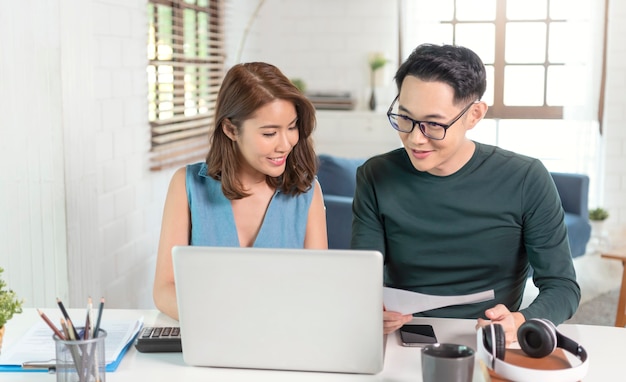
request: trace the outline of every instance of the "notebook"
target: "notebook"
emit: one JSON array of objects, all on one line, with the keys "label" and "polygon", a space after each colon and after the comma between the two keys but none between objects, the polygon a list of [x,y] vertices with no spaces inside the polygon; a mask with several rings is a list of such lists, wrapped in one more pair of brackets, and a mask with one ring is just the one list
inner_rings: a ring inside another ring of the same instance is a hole
[{"label": "notebook", "polygon": [[177,246],[172,250],[184,363],[199,366],[373,374],[380,372],[383,366],[383,328],[382,310],[383,264],[382,255],[376,251],[238,248],[187,246]]}]

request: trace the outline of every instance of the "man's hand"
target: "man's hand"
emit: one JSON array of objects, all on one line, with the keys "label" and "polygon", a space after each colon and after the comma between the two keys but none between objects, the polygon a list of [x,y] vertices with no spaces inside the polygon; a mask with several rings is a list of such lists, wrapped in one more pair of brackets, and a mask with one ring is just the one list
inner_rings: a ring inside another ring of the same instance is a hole
[{"label": "man's hand", "polygon": [[383,314],[384,330],[384,334],[388,334],[393,332],[412,320],[412,315],[410,314],[404,315],[398,312],[388,311],[387,312],[385,308]]},{"label": "man's hand", "polygon": [[507,307],[502,304],[499,304],[494,307],[486,310],[484,315],[489,319],[487,320],[479,318],[475,329],[494,323],[501,324],[505,332],[506,342],[506,346],[508,346],[512,343],[517,341],[517,331],[520,325],[525,322],[525,317],[519,312],[510,312]]}]

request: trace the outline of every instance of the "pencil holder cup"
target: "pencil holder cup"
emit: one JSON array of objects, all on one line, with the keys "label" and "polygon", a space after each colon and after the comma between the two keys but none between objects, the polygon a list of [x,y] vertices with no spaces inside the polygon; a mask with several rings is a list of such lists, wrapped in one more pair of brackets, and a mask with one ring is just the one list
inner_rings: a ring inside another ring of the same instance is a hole
[{"label": "pencil holder cup", "polygon": [[95,338],[75,340],[62,340],[57,335],[53,335],[56,352],[56,382],[105,382],[106,378],[105,340],[107,335],[106,331],[100,329],[98,334]]}]

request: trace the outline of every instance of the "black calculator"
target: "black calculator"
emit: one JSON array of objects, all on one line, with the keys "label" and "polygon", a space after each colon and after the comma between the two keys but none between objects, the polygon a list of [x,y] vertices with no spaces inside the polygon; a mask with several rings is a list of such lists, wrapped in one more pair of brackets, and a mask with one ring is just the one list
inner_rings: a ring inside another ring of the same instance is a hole
[{"label": "black calculator", "polygon": [[136,349],[140,352],[148,353],[151,352],[182,352],[180,329],[179,327],[144,327],[139,335],[135,344]]}]

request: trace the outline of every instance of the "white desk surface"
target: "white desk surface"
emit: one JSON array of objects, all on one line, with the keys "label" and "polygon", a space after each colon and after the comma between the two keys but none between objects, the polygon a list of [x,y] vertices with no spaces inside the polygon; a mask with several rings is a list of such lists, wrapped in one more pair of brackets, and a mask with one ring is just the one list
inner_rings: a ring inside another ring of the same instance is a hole
[{"label": "white desk surface", "polygon": [[[387,337],[384,365],[384,371],[375,375],[364,375],[329,373],[276,371],[194,367],[185,365],[181,353],[139,353],[132,345],[115,372],[107,373],[106,379],[110,382],[123,381],[204,381],[208,380],[221,381],[270,381],[274,382],[289,381],[335,381],[342,382],[358,381],[421,382],[420,348],[401,347],[397,332]],[[558,330],[565,335],[577,341],[586,348],[590,358],[589,372],[583,381],[612,381],[618,376],[626,376],[626,351],[623,346],[626,342],[626,329],[606,326],[576,325],[559,325]],[[462,343],[476,349],[475,328],[475,320],[415,318],[414,322],[432,324],[440,342]],[[105,309],[106,319],[134,319],[144,316],[144,326],[177,326],[177,322],[154,310],[129,310]],[[2,347],[6,349],[40,319],[35,309],[25,309],[23,313],[13,318],[7,325]],[[55,375],[41,372],[6,373],[2,372],[0,378],[3,382],[20,381],[55,381]],[[45,313],[52,317],[59,317],[59,309],[44,309]],[[84,314],[84,309],[69,309],[70,316]],[[479,377],[479,373],[475,373],[474,381],[483,381]]]}]

